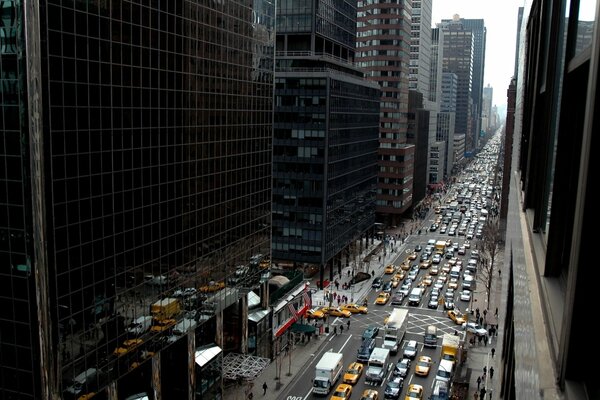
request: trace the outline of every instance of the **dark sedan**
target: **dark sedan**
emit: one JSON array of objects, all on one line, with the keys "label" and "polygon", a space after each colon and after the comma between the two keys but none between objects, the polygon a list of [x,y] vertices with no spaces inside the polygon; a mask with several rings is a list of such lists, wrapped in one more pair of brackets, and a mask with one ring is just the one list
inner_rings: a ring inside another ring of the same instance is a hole
[{"label": "dark sedan", "polygon": [[363,333],[362,338],[365,339],[373,338],[377,337],[379,331],[379,327],[377,326],[372,325],[365,329],[365,330]]}]

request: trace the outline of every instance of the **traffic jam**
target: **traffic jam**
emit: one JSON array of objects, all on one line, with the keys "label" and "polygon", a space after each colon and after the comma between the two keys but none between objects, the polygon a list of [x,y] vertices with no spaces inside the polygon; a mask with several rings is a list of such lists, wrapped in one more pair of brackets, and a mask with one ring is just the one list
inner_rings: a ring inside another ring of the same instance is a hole
[{"label": "traffic jam", "polygon": [[[490,233],[497,228],[500,193],[497,165],[499,142],[493,137],[485,148],[442,190],[431,194],[430,207],[416,220],[412,233],[399,243],[397,257],[385,265],[380,276],[372,277],[370,293],[363,304],[340,305],[333,310],[325,308],[311,310],[316,319],[332,310],[341,319],[353,316],[353,324],[360,327],[362,334],[356,334],[353,341],[346,340],[339,350],[331,349],[319,356],[314,367],[312,395],[344,400],[350,397],[364,399],[420,399],[443,400],[453,395],[459,398],[467,391],[454,379],[466,360],[469,347],[487,342],[493,325],[484,323],[484,316],[488,311],[484,305],[492,272],[486,240],[497,237]],[[389,236],[390,250],[396,238]]]}]

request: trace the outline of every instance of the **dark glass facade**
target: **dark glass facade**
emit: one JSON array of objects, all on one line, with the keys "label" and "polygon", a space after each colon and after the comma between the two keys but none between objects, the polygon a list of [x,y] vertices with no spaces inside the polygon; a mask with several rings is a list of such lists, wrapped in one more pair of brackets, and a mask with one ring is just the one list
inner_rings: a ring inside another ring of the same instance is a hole
[{"label": "dark glass facade", "polygon": [[379,104],[377,98],[379,93],[377,88],[346,80],[336,78],[335,74],[311,74],[312,78],[284,77],[279,75],[276,80],[276,103],[273,151],[273,259],[320,265],[329,261],[353,240],[373,226],[375,214],[375,183],[378,141],[377,132]]},{"label": "dark glass facade", "polygon": [[[347,2],[307,1],[283,1],[277,12],[277,52],[273,157],[273,260],[284,265],[318,266],[340,264],[342,251],[372,227],[375,221],[375,194],[380,92],[378,86],[368,81],[353,63],[355,47],[356,23],[356,7]],[[297,19],[314,21],[315,24],[289,23]]]},{"label": "dark glass facade", "polygon": [[[237,302],[238,287],[259,287],[260,268],[250,257],[270,254],[271,169],[274,48],[274,3],[268,1],[190,2],[4,1],[2,7],[0,60],[2,145],[1,150],[0,253],[0,398],[37,399],[100,392],[96,398],[120,398],[135,392],[161,390],[164,398],[193,398],[189,376],[193,376],[193,347],[215,342],[227,351],[243,350],[244,309]],[[178,297],[177,308],[163,327],[155,317],[153,329],[140,336],[123,355],[115,355],[115,349],[127,347],[127,324],[151,312],[151,305],[160,299],[177,296],[177,289],[196,288],[197,296]],[[199,324],[194,334],[165,350],[169,328],[185,315]],[[69,392],[74,376],[94,368],[76,394]],[[241,280],[230,280],[239,265],[247,265],[249,273]],[[225,322],[222,313],[227,306],[234,310]]]},{"label": "dark glass facade", "polygon": [[503,191],[511,190],[502,200],[501,216],[506,222],[506,246],[502,276],[508,271],[506,314],[504,340],[501,397],[508,399],[554,398],[586,400],[600,398],[596,371],[592,368],[581,368],[581,359],[596,360],[600,355],[600,349],[589,339],[590,316],[595,315],[597,307],[594,300],[596,267],[592,261],[596,240],[592,204],[598,200],[593,193],[595,177],[591,164],[600,126],[599,100],[600,34],[598,21],[600,2],[586,0],[552,3],[530,0],[524,9],[514,13],[520,18],[518,71],[508,90],[508,109],[505,148],[506,159],[512,162],[504,165]]}]

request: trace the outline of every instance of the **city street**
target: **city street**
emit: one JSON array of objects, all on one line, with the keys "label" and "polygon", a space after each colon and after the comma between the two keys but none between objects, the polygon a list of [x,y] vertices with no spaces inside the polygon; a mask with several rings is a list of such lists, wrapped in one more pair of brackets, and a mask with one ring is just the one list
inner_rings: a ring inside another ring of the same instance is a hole
[{"label": "city street", "polygon": [[[350,318],[330,317],[324,322],[325,332],[310,343],[296,346],[274,363],[280,368],[278,382],[267,390],[266,398],[297,400],[315,398],[312,384],[315,374],[315,366],[325,352],[339,352],[343,354],[344,370],[356,360],[357,352],[362,342],[362,334],[368,327],[379,326],[379,333],[376,339],[376,347],[380,347],[383,341],[384,321],[395,307],[409,310],[409,321],[402,347],[410,340],[418,341],[418,352],[403,383],[399,398],[404,398],[409,384],[418,384],[424,387],[423,399],[427,399],[431,394],[441,355],[441,335],[457,333],[462,341],[465,364],[453,379],[466,386],[462,395],[472,397],[477,388],[477,377],[483,375],[481,369],[493,366],[495,362],[490,352],[491,348],[499,345],[497,337],[491,337],[489,345],[485,343],[484,334],[480,339],[473,333],[467,333],[463,327],[450,319],[444,306],[444,299],[451,275],[447,274],[445,283],[439,290],[441,298],[436,308],[429,308],[429,300],[434,284],[424,286],[424,292],[418,305],[408,305],[406,298],[398,305],[392,306],[390,300],[384,305],[376,304],[375,300],[381,289],[371,288],[373,278],[345,289],[328,287],[325,291],[317,289],[316,280],[311,280],[313,307],[318,308],[331,303],[323,298],[325,292],[354,299],[357,303],[367,302],[369,314],[353,314]],[[466,315],[469,322],[476,322],[475,310],[479,311],[487,335],[487,329],[499,323],[494,311],[501,282],[495,279],[491,289],[490,305],[488,305],[485,274],[494,271],[483,268],[483,264],[488,262],[481,255],[481,235],[467,239],[467,229],[459,233],[441,232],[439,220],[444,219],[444,225],[459,225],[449,220],[456,218],[457,211],[435,210],[439,206],[451,208],[456,206],[457,188],[451,187],[446,191],[424,201],[428,206],[422,213],[423,218],[408,221],[402,226],[386,230],[387,242],[385,253],[378,240],[368,246],[361,256],[361,261],[369,254],[367,267],[385,282],[389,282],[405,259],[410,265],[406,273],[414,266],[420,264],[422,255],[433,242],[444,241],[449,245],[445,249],[452,248],[451,255],[442,254],[439,260],[427,267],[418,268],[409,290],[419,286],[434,267],[438,268],[437,274],[430,274],[434,282],[443,274],[442,270],[458,264],[460,273],[454,283],[456,287],[453,297],[455,310]],[[376,389],[383,399],[385,387],[392,377],[392,372],[396,363],[402,359],[402,349],[397,355],[391,356],[389,369],[382,383],[375,387],[365,383],[366,364],[362,375],[353,387],[353,398],[359,398],[365,389]],[[476,277],[468,299],[460,300],[467,263],[472,258],[478,258]],[[423,344],[425,330],[430,324],[438,328],[438,347],[426,349]],[[431,356],[432,363],[429,375],[425,377],[415,375],[415,366],[419,356]],[[475,216],[468,229],[471,236],[475,236],[475,230],[483,228],[473,204],[471,210]],[[335,279],[341,284],[347,281],[347,272],[353,269],[352,261]],[[396,266],[394,274],[385,274],[385,267],[390,264]],[[413,260],[406,259],[414,252],[418,244],[421,249]],[[492,381],[483,381],[484,388],[492,389]],[[400,288],[401,284],[391,290],[392,297]],[[331,305],[338,306],[337,298]],[[490,311],[484,319],[484,310]],[[379,253],[371,254],[374,249],[378,249]],[[341,378],[334,387],[343,382]],[[432,225],[438,225],[431,231]],[[406,235],[402,242],[402,233]],[[268,376],[268,368],[264,376]],[[473,338],[473,344],[468,343]]]}]

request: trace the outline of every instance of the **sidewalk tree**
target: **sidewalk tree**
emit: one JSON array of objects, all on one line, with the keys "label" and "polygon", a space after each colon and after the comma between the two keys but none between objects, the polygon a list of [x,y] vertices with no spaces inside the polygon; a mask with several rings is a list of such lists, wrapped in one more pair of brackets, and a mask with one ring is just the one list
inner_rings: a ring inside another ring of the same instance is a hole
[{"label": "sidewalk tree", "polygon": [[495,261],[501,250],[502,240],[502,231],[497,219],[488,219],[482,231],[482,237],[477,246],[480,253],[479,271],[477,275],[477,279],[484,284],[486,290],[487,304],[489,304],[490,299],[492,282],[494,277],[495,265]]}]

